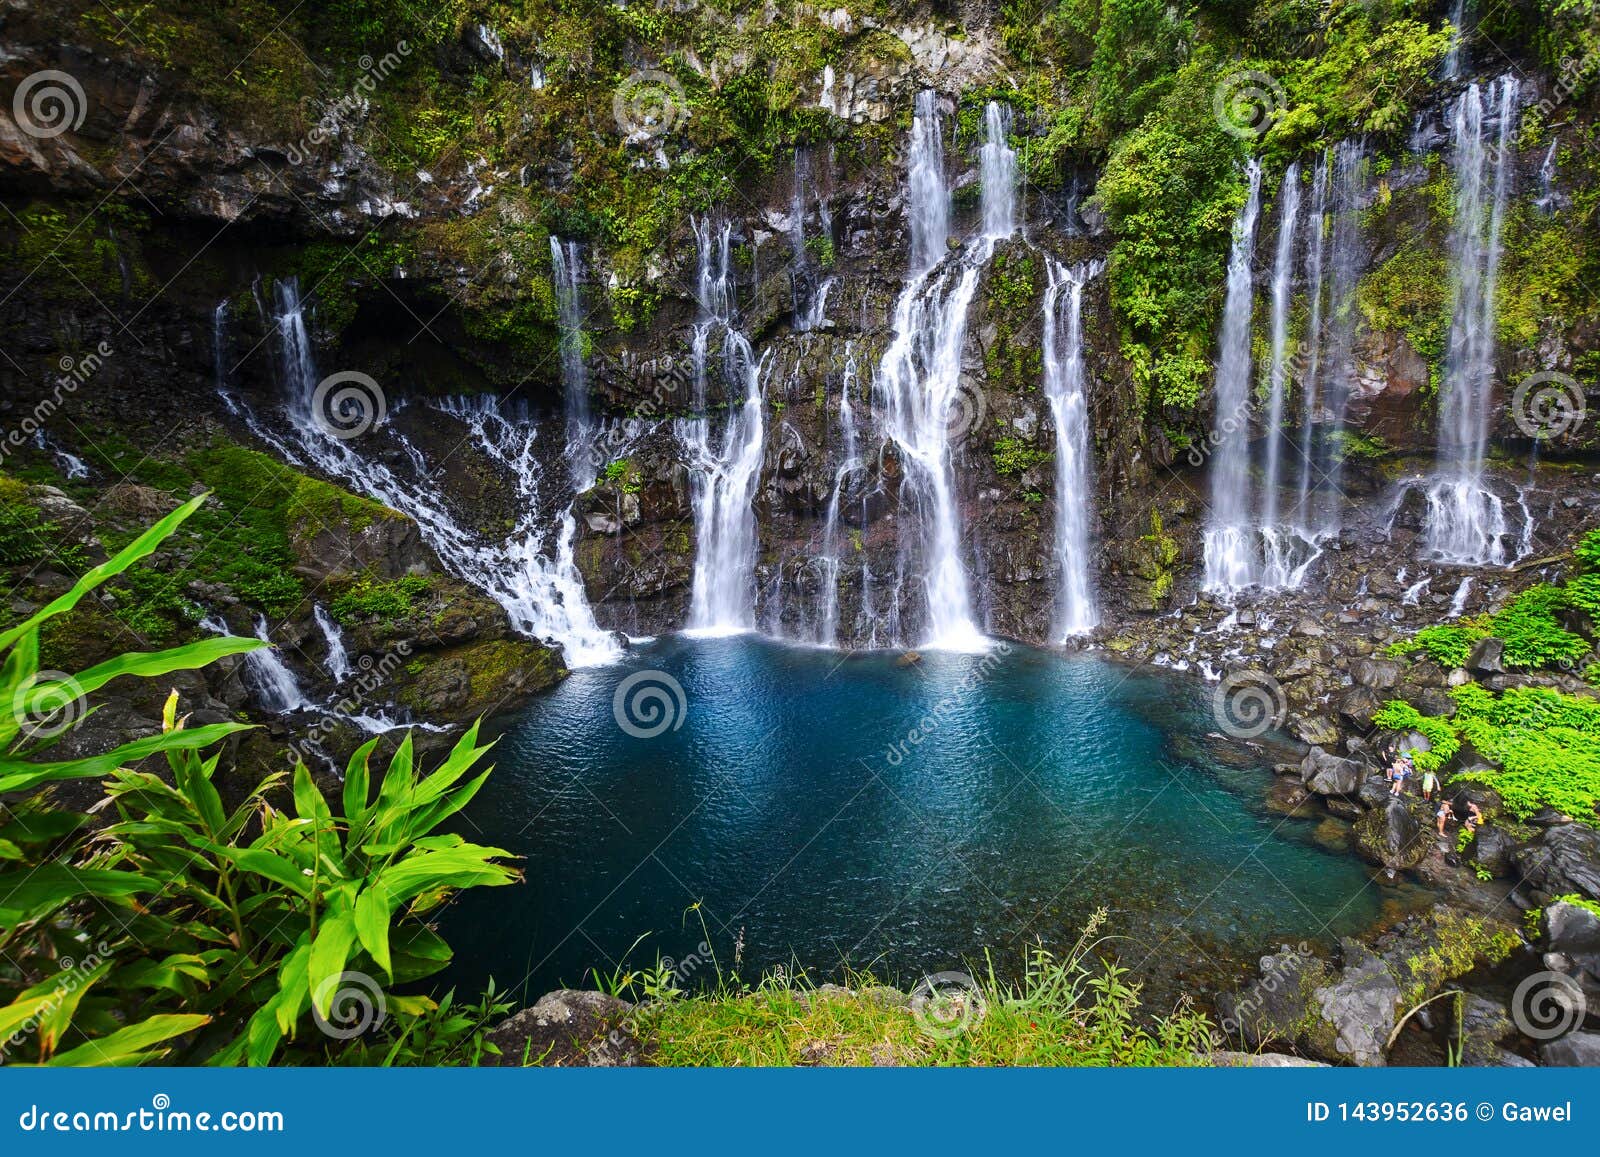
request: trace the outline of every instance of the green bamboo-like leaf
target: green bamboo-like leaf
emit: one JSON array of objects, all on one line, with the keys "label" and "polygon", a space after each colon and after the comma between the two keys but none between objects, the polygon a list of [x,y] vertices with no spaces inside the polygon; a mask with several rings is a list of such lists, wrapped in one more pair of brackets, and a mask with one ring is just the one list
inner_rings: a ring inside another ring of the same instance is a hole
[{"label": "green bamboo-like leaf", "polygon": [[110,579],[122,574],[134,564],[152,553],[189,517],[200,507],[208,496],[209,491],[190,500],[157,522],[111,559],[85,573],[72,588],[21,623],[0,633],[0,650],[10,647],[26,634],[51,618],[69,611],[90,592]]},{"label": "green bamboo-like leaf", "polygon": [[349,846],[353,848],[359,845],[359,833],[365,826],[368,810],[370,787],[370,756],[379,741],[374,737],[359,747],[348,760],[343,790],[343,807],[349,833],[348,838]]},{"label": "green bamboo-like leaf", "polygon": [[351,948],[356,939],[356,929],[353,917],[347,910],[322,920],[312,946],[307,974],[308,991],[314,1008],[325,1017],[338,988],[337,978],[345,971]]},{"label": "green bamboo-like leaf", "polygon": [[251,729],[252,725],[229,722],[146,737],[130,742],[103,754],[70,761],[35,763],[21,760],[0,758],[0,794],[29,790],[43,783],[71,779],[104,777],[122,766],[170,750],[203,748],[241,731]]},{"label": "green bamboo-like leaf", "polygon": [[38,1022],[41,1057],[51,1057],[70,1026],[84,996],[93,985],[105,977],[114,961],[104,960],[87,974],[70,973],[65,977],[54,978],[56,1000],[44,1010]]},{"label": "green bamboo-like leaf", "polygon": [[[268,645],[261,640],[232,636],[223,636],[203,639],[162,651],[125,653],[96,665],[72,677],[71,682],[79,694],[90,694],[118,677],[154,678],[176,671],[198,669],[226,656],[244,653]],[[40,683],[40,694],[44,693],[53,685]]]},{"label": "green bamboo-like leaf", "polygon": [[31,869],[0,873],[0,926],[13,926],[40,918],[73,899],[91,897],[114,899],[160,890],[161,882],[151,877],[137,873],[107,869],[73,868],[58,862],[50,862]]},{"label": "green bamboo-like leaf", "polygon": [[276,853],[260,848],[243,849],[211,844],[211,851],[236,864],[243,870],[281,884],[302,897],[310,898],[311,893],[311,878],[291,861]]},{"label": "green bamboo-like leaf", "polygon": [[357,897],[353,914],[354,926],[362,947],[392,979],[393,970],[389,944],[389,930],[394,907],[389,901],[386,888],[380,883],[365,887]]},{"label": "green bamboo-like leaf", "polygon": [[152,1048],[197,1029],[210,1021],[210,1016],[197,1014],[162,1014],[148,1019],[58,1055],[49,1062],[51,1067],[136,1065],[169,1050]]}]

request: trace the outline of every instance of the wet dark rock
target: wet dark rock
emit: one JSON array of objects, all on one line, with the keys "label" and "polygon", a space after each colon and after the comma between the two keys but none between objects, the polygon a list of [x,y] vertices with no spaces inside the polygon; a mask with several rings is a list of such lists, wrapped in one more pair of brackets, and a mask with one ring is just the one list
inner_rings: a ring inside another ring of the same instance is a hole
[{"label": "wet dark rock", "polygon": [[1515,1040],[1517,1035],[1516,1027],[1504,1005],[1475,994],[1466,994],[1461,1012],[1461,1028],[1458,1040],[1460,1050],[1460,1065],[1472,1067],[1492,1067],[1505,1065],[1508,1054],[1502,1046]]},{"label": "wet dark rock", "polygon": [[1578,1031],[1541,1045],[1539,1051],[1540,1062],[1546,1066],[1575,1067],[1579,1066],[1590,1067],[1600,1066],[1600,1032],[1590,1031]]},{"label": "wet dark rock", "polygon": [[1402,870],[1416,867],[1429,852],[1433,844],[1433,833],[1424,829],[1402,798],[1390,798],[1384,806],[1365,813],[1354,825],[1353,838],[1357,852],[1368,861],[1390,869]]},{"label": "wet dark rock", "polygon": [[1578,905],[1564,902],[1546,904],[1541,917],[1541,927],[1549,950],[1571,956],[1600,953],[1600,915]]},{"label": "wet dark rock", "polygon": [[1504,640],[1491,637],[1480,640],[1473,648],[1467,662],[1467,669],[1476,676],[1496,675],[1504,673]]},{"label": "wet dark rock", "polygon": [[1329,754],[1320,747],[1313,747],[1301,765],[1303,781],[1309,790],[1320,795],[1351,795],[1357,791],[1364,769],[1358,762]]},{"label": "wet dark rock", "polygon": [[1473,862],[1483,867],[1496,877],[1502,878],[1511,875],[1514,865],[1513,857],[1517,846],[1516,840],[1502,829],[1491,825],[1487,825],[1478,829],[1468,853]]},{"label": "wet dark rock", "polygon": [[1354,964],[1347,967],[1333,983],[1315,990],[1314,995],[1321,1018],[1333,1033],[1331,1049],[1338,1058],[1363,1067],[1380,1066],[1386,1063],[1387,1042],[1395,1026],[1401,995],[1399,985],[1380,959],[1374,956],[1364,956]]},{"label": "wet dark rock", "polygon": [[484,1063],[505,1066],[540,1065],[554,1067],[632,1067],[647,1063],[647,1046],[637,1038],[629,1021],[634,1006],[617,998],[595,991],[559,990],[542,996],[538,1002],[497,1025],[488,1035],[488,1040],[500,1049],[499,1057],[486,1057]]},{"label": "wet dark rock", "polygon": [[1561,895],[1576,893],[1594,901],[1600,901],[1600,832],[1580,824],[1568,823],[1547,829],[1539,840],[1517,849],[1514,859],[1526,884],[1543,903]]},{"label": "wet dark rock", "polygon": [[1339,698],[1338,707],[1340,718],[1351,727],[1361,731],[1371,730],[1374,715],[1383,707],[1383,702],[1373,690],[1365,686],[1355,686]]}]

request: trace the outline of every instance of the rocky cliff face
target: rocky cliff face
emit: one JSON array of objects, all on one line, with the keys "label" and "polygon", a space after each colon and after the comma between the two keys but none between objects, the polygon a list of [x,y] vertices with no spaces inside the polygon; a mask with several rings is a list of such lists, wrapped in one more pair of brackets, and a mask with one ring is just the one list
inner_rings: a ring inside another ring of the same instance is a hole
[{"label": "rocky cliff face", "polygon": [[[55,394],[66,418],[48,423],[49,443],[71,451],[121,423],[148,423],[153,434],[204,413],[242,442],[267,446],[287,395],[272,285],[292,275],[304,281],[318,367],[359,369],[381,384],[389,409],[476,534],[492,541],[517,518],[516,479],[431,400],[484,392],[515,400],[553,431],[567,391],[581,387],[596,417],[594,486],[577,496],[547,487],[550,518],[575,498],[575,560],[600,625],[642,635],[685,624],[696,554],[696,461],[677,424],[696,411],[690,362],[698,320],[696,243],[687,214],[662,223],[652,246],[585,244],[580,294],[586,383],[563,383],[547,262],[517,197],[554,196],[584,173],[581,149],[444,158],[436,170],[399,171],[386,145],[381,86],[333,94],[292,125],[205,86],[200,68],[166,66],[128,37],[107,37],[86,15],[13,2],[5,13],[7,89],[49,70],[73,76],[82,92],[61,132],[38,133],[14,107],[0,112],[0,171],[20,260],[6,269],[10,359],[0,370],[13,421]],[[783,145],[702,200],[699,215],[730,227],[734,323],[760,358],[765,429],[753,503],[758,534],[754,618],[768,631],[818,639],[837,567],[836,643],[916,642],[923,576],[902,547],[917,511],[873,395],[909,253],[904,145],[912,95],[927,87],[941,93],[956,237],[976,229],[981,99],[1004,94],[1016,63],[988,14],[860,13],[842,8],[815,18],[833,59],[786,99],[806,117],[808,141]],[[1096,149],[1058,153],[1056,178],[1024,187],[1021,230],[983,266],[960,353],[961,389],[977,411],[949,445],[964,564],[979,625],[994,633],[1046,642],[1060,576],[1054,553],[1056,431],[1040,389],[1039,345],[1046,259],[1110,264],[1087,288],[1083,312],[1093,445],[1092,576],[1109,623],[1187,603],[1196,588],[1210,414],[1162,400],[1129,354],[1129,303],[1118,279],[1129,241],[1094,200]],[[1418,514],[1393,484],[1427,469],[1435,441],[1450,179],[1443,157],[1454,87],[1440,84],[1404,126],[1369,141],[1351,347],[1345,500],[1353,537],[1325,552],[1315,596],[1341,590],[1373,564],[1365,545],[1383,542],[1384,574],[1398,574]],[[1554,273],[1547,265],[1587,220],[1579,150],[1593,128],[1587,109],[1562,97],[1559,78],[1543,72],[1519,96],[1539,139],[1517,150],[1503,294],[1514,341],[1502,340],[1497,368],[1503,383],[1554,370],[1585,381],[1596,356],[1596,311],[1576,281],[1590,256]],[[419,60],[443,83],[479,75],[545,92],[552,41],[471,21],[436,43],[393,46],[362,69],[401,76]],[[1577,520],[1554,516],[1588,497],[1570,471],[1506,469],[1537,516],[1524,557],[1537,557]],[[630,171],[695,173],[694,117],[683,141],[646,116],[620,146]],[[1042,149],[1060,125],[1021,89],[1011,139],[1021,150]],[[756,57],[739,48],[684,59],[705,84],[725,90]],[[1520,456],[1530,444],[1499,389],[1492,424],[1501,447]],[[62,394],[62,358],[80,360],[103,339],[115,352]],[[841,479],[844,401],[849,400],[862,465]],[[562,474],[559,438],[546,435],[536,447],[546,478]],[[1587,427],[1544,441],[1541,453],[1586,451]],[[663,59],[641,40],[623,55],[640,68]],[[378,460],[406,453],[379,433],[366,449]],[[1260,406],[1247,427],[1259,455],[1267,435]],[[1269,254],[1274,226],[1269,208],[1256,252]],[[823,541],[837,487],[836,543]],[[713,430],[731,401],[712,392]],[[218,387],[249,403],[247,422]],[[782,25],[771,14],[740,29]]]}]

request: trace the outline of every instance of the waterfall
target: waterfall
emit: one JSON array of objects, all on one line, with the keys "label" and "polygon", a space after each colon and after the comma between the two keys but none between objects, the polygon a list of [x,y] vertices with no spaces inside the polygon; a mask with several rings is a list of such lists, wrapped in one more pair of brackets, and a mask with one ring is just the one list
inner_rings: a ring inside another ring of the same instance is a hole
[{"label": "waterfall", "polygon": [[320,602],[314,605],[314,620],[324,636],[327,654],[326,663],[329,675],[335,683],[342,683],[354,673],[354,666],[351,661],[340,629]]},{"label": "waterfall", "polygon": [[857,369],[852,343],[847,342],[842,376],[839,415],[841,458],[826,513],[822,542],[825,553],[819,557],[822,574],[822,605],[816,641],[824,645],[831,645],[836,641],[838,625],[838,590],[845,546],[839,534],[839,513],[842,496],[849,478],[860,470],[862,465],[858,448],[858,435],[851,395],[856,383]]},{"label": "waterfall", "polygon": [[[758,362],[746,337],[732,324],[733,296],[730,274],[730,224],[715,229],[709,219],[692,220],[697,242],[699,299],[702,317],[693,330],[692,347],[696,416],[678,421],[678,434],[694,466],[693,502],[696,542],[689,627],[699,632],[728,633],[753,629],[757,528],[753,504],[762,463],[765,432],[762,385],[765,358]],[[727,387],[742,391],[742,402],[731,405],[719,439],[713,437],[708,394],[708,347],[713,331],[722,338],[720,378]]]},{"label": "waterfall", "polygon": [[585,341],[580,283],[583,271],[581,253],[575,241],[563,242],[552,234],[550,241],[553,279],[556,293],[560,358],[567,429],[566,456],[571,467],[575,489],[581,493],[594,485],[598,465],[589,452],[591,438]]},{"label": "waterfall", "polygon": [[1451,29],[1447,52],[1442,72],[1443,80],[1456,80],[1461,75],[1463,58],[1463,43],[1465,38],[1466,0],[1453,0],[1448,19]]},{"label": "waterfall", "polygon": [[1254,158],[1247,165],[1248,193],[1234,224],[1216,378],[1216,397],[1212,440],[1215,447],[1211,469],[1211,507],[1209,525],[1204,534],[1205,589],[1228,596],[1257,582],[1259,566],[1249,514],[1249,437],[1251,349],[1253,298],[1251,269],[1260,199],[1261,168]]},{"label": "waterfall", "polygon": [[1485,143],[1485,103],[1478,85],[1472,85],[1459,97],[1454,114],[1452,162],[1456,180],[1455,212],[1449,246],[1452,271],[1452,311],[1441,399],[1436,474],[1429,491],[1424,543],[1436,558],[1469,565],[1504,564],[1507,527],[1503,502],[1485,484],[1489,408],[1494,387],[1495,299],[1501,250],[1501,233],[1512,163],[1512,131],[1519,82],[1507,74],[1490,89],[1497,94],[1497,134],[1492,157]]},{"label": "waterfall", "polygon": [[985,237],[992,240],[1008,239],[1016,230],[1017,155],[1008,143],[1012,117],[1010,108],[990,100],[985,109],[985,140],[980,151],[980,167],[983,231]]},{"label": "waterfall", "polygon": [[[1047,259],[1048,284],[1043,305],[1042,347],[1044,386],[1056,428],[1055,553],[1062,572],[1057,601],[1057,634],[1062,640],[1089,633],[1098,623],[1091,582],[1089,519],[1093,502],[1090,460],[1091,437],[1088,416],[1082,332],[1082,296],[1084,285],[1101,271],[1099,262],[1069,269],[1052,259]],[[1058,328],[1064,328],[1064,339],[1058,339]]]},{"label": "waterfall", "polygon": [[965,339],[968,307],[976,290],[980,268],[992,251],[992,239],[982,236],[967,246],[956,266],[937,271],[947,249],[950,197],[945,178],[943,144],[935,94],[927,90],[917,96],[909,153],[908,208],[912,239],[911,272],[893,313],[893,335],[877,370],[875,388],[884,431],[892,441],[904,471],[900,503],[913,507],[920,550],[914,560],[903,537],[899,565],[902,588],[913,564],[921,569],[926,595],[925,646],[975,651],[987,645],[974,623],[963,562],[949,457],[949,440],[966,432],[963,424],[977,412],[980,401],[961,382],[961,354]]},{"label": "waterfall", "polygon": [[538,429],[529,414],[503,411],[500,401],[486,396],[440,402],[437,408],[465,423],[476,445],[513,473],[519,500],[518,521],[505,543],[491,543],[457,521],[421,450],[389,424],[383,427],[412,469],[404,478],[379,459],[359,454],[360,439],[340,439],[324,429],[312,412],[312,398],[318,382],[296,283],[290,278],[278,283],[278,328],[283,377],[289,394],[287,410],[296,447],[317,467],[356,490],[414,519],[427,543],[451,571],[484,590],[503,606],[514,628],[526,635],[558,641],[570,668],[613,661],[621,653],[615,639],[597,626],[570,552],[575,525],[569,512],[561,518],[554,559],[547,549],[547,531],[539,516],[541,470],[533,451]]},{"label": "waterfall", "polygon": [[1280,190],[1278,232],[1271,283],[1270,356],[1268,371],[1269,408],[1267,430],[1267,451],[1261,523],[1264,529],[1277,528],[1285,397],[1288,372],[1287,353],[1295,239],[1299,213],[1300,191],[1299,165],[1290,164]]},{"label": "waterfall", "polygon": [[1344,141],[1334,149],[1334,194],[1330,260],[1331,274],[1326,333],[1327,348],[1320,359],[1324,377],[1323,393],[1328,429],[1322,440],[1323,450],[1319,464],[1322,498],[1314,531],[1316,538],[1337,537],[1342,523],[1344,436],[1347,410],[1355,379],[1355,337],[1358,314],[1357,293],[1361,262],[1360,213],[1366,186],[1366,153],[1361,141]]},{"label": "waterfall", "polygon": [[1328,209],[1330,181],[1326,156],[1319,159],[1313,178],[1312,209],[1307,222],[1306,278],[1308,302],[1308,320],[1304,342],[1306,351],[1305,368],[1302,380],[1299,448],[1300,472],[1296,503],[1295,526],[1305,528],[1312,523],[1313,462],[1315,451],[1314,433],[1319,415],[1319,388],[1324,270],[1326,245],[1325,222]]},{"label": "waterfall", "polygon": [[1555,188],[1555,180],[1557,173],[1557,157],[1558,141],[1552,139],[1539,168],[1539,194],[1534,203],[1536,208],[1544,215],[1551,215],[1561,208],[1561,196]]},{"label": "waterfall", "polygon": [[[243,660],[242,673],[246,685],[264,710],[276,714],[283,714],[302,709],[309,703],[294,675],[279,657],[274,647],[268,646],[246,653]],[[254,633],[258,639],[270,643],[268,623],[262,615],[256,615],[254,622]],[[201,625],[222,635],[231,634],[220,619],[208,618]]]},{"label": "waterfall", "polygon": [[1452,619],[1459,618],[1465,611],[1466,603],[1473,581],[1472,576],[1466,576],[1462,580],[1452,598],[1452,602],[1446,617]]}]

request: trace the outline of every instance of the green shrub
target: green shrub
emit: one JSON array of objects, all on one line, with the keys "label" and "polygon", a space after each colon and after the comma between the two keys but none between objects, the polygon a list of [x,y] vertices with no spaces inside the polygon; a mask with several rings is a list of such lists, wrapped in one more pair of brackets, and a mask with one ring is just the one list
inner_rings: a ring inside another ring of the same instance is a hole
[{"label": "green shrub", "polygon": [[329,610],[336,621],[346,625],[368,618],[390,621],[403,619],[414,613],[416,600],[427,597],[432,587],[427,576],[408,575],[392,580],[379,580],[363,574],[331,603]]},{"label": "green shrub", "polygon": [[1424,716],[1408,703],[1400,700],[1392,700],[1373,716],[1374,725],[1387,730],[1416,731],[1429,740],[1430,750],[1414,752],[1414,762],[1420,771],[1438,771],[1459,751],[1460,739],[1450,721],[1441,717]]},{"label": "green shrub", "polygon": [[1514,688],[1497,696],[1481,686],[1470,684],[1453,690],[1459,708],[1454,721],[1462,736],[1485,758],[1500,765],[1501,770],[1472,773],[1468,778],[1496,789],[1513,815],[1523,819],[1546,805],[1591,826],[1600,827],[1596,806],[1600,801],[1600,701],[1537,687]]},{"label": "green shrub", "polygon": [[1404,657],[1420,651],[1448,670],[1465,666],[1475,644],[1487,635],[1480,627],[1462,624],[1440,624],[1421,629],[1409,639],[1391,644],[1386,653],[1392,657]]}]

